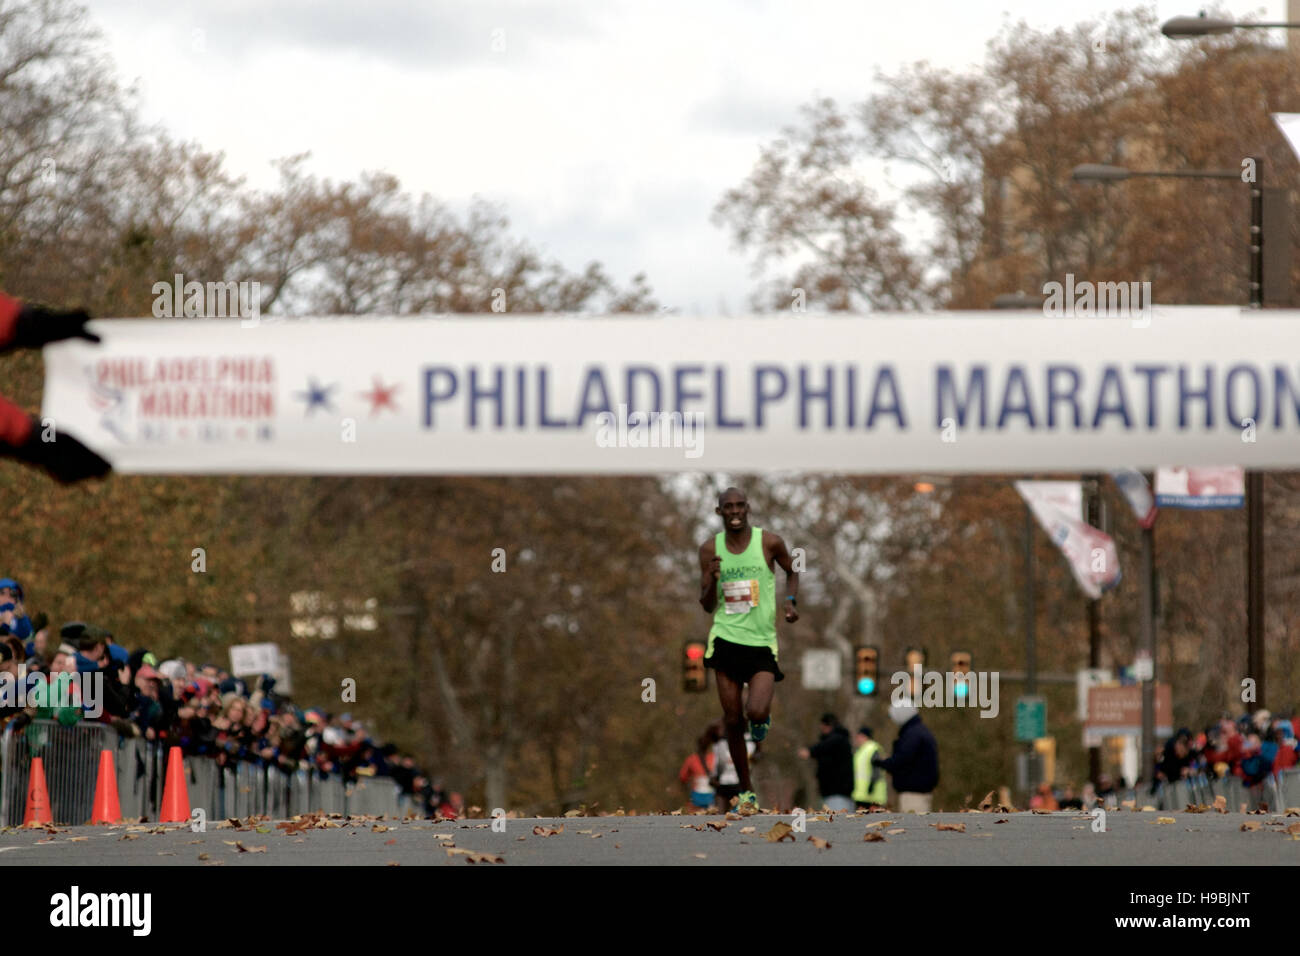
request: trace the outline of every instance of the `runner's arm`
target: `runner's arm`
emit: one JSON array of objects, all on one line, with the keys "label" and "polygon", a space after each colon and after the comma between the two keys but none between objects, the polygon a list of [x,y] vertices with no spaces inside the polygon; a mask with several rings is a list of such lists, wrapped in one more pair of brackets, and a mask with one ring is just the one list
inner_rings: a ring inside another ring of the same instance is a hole
[{"label": "runner's arm", "polygon": [[701,573],[699,602],[706,613],[714,614],[717,604],[717,582],[720,575],[721,557],[715,554],[714,542],[710,539],[701,546],[699,553]]},{"label": "runner's arm", "polygon": [[82,338],[95,343],[100,342],[100,337],[86,330],[85,326],[90,317],[84,309],[69,310],[48,308],[23,302],[0,293],[0,352],[15,348],[38,348],[50,342],[71,338]]},{"label": "runner's arm", "polygon": [[[794,570],[791,556],[782,537],[771,533],[771,539],[769,543],[769,552],[777,564],[786,572],[786,597],[798,599],[798,572]],[[798,614],[795,602],[783,597],[780,602],[785,608],[785,618],[787,622],[792,623],[798,620]],[[770,533],[764,532],[765,536]]]}]

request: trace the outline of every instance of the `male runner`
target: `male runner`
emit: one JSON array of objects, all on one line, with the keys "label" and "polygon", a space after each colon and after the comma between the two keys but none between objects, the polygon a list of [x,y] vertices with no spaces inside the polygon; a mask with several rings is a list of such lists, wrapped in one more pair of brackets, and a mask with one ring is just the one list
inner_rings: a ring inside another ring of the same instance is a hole
[{"label": "male runner", "polygon": [[[731,486],[719,496],[716,512],[723,520],[724,532],[706,541],[699,550],[701,573],[701,607],[713,615],[704,666],[714,668],[728,746],[740,779],[737,809],[742,812],[757,812],[759,803],[753,790],[746,747],[744,717],[748,718],[751,737],[757,743],[764,739],[771,726],[770,711],[775,682],[784,679],[777,662],[776,603],[774,563],[779,563],[786,575],[785,620],[790,623],[798,621],[797,604],[798,576],[784,541],[774,533],[750,526],[747,500],[743,492]],[[742,706],[743,686],[749,683],[748,706]]]}]

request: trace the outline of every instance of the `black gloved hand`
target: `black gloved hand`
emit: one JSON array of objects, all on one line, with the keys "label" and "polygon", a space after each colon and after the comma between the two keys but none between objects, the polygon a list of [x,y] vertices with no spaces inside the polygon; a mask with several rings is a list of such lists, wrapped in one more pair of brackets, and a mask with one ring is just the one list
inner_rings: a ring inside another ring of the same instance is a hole
[{"label": "black gloved hand", "polygon": [[111,464],[68,433],[55,434],[55,440],[47,442],[42,440],[40,420],[33,419],[31,435],[27,441],[13,452],[14,457],[41,466],[61,483],[68,484],[91,477],[101,477],[111,471]]},{"label": "black gloved hand", "polygon": [[70,310],[52,309],[32,304],[25,304],[18,315],[11,347],[37,348],[51,342],[72,338],[81,338],[97,344],[101,341],[99,336],[85,329],[85,325],[91,316],[83,309]]}]

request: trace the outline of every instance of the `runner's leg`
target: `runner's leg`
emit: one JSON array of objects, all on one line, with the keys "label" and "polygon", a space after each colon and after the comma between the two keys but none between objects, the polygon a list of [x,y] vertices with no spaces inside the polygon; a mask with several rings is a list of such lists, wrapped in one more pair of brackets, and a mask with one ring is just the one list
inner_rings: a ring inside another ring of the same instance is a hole
[{"label": "runner's leg", "polygon": [[759,724],[764,723],[769,719],[772,701],[774,693],[775,675],[768,671],[759,671],[753,674],[749,682],[748,700],[745,715],[749,721]]},{"label": "runner's leg", "polygon": [[739,784],[741,792],[752,790],[747,752],[744,737],[745,726],[742,702],[743,685],[738,683],[720,669],[714,671],[720,700],[723,711],[723,722],[729,750],[739,776]]}]

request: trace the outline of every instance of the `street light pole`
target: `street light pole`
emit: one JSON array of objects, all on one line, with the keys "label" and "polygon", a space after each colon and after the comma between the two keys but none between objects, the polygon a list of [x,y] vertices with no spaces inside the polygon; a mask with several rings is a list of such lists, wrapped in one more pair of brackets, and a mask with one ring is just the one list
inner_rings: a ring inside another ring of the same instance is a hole
[{"label": "street light pole", "polygon": [[[1264,588],[1263,519],[1263,474],[1256,469],[1246,473],[1247,517],[1247,589],[1248,675],[1255,680],[1255,694],[1250,709],[1251,713],[1265,706],[1265,672],[1263,618],[1265,606]],[[1251,275],[1251,308],[1257,309],[1263,306],[1263,215],[1262,157],[1252,157],[1256,180],[1250,184],[1251,223],[1250,271]]]},{"label": "street light pole", "polygon": [[[1264,564],[1263,545],[1263,476],[1259,471],[1247,470],[1246,475],[1247,523],[1247,628],[1248,674],[1255,682],[1255,697],[1249,708],[1253,711],[1264,706],[1265,667],[1263,629],[1265,602],[1263,583]],[[1260,309],[1263,304],[1263,212],[1262,157],[1252,157],[1248,160],[1255,176],[1249,181],[1250,223],[1248,300],[1251,309]],[[1111,165],[1087,164],[1075,167],[1071,177],[1076,181],[1118,182],[1134,177],[1242,179],[1242,174],[1236,170],[1134,171]],[[1177,23],[1180,30],[1198,30],[1197,21],[1201,21],[1199,32],[1169,32],[1172,21],[1166,24],[1166,35],[1183,37],[1215,32],[1221,33],[1240,26],[1277,26],[1300,27],[1300,24],[1235,24],[1198,18],[1177,18],[1177,21],[1192,20],[1193,24]]]}]

